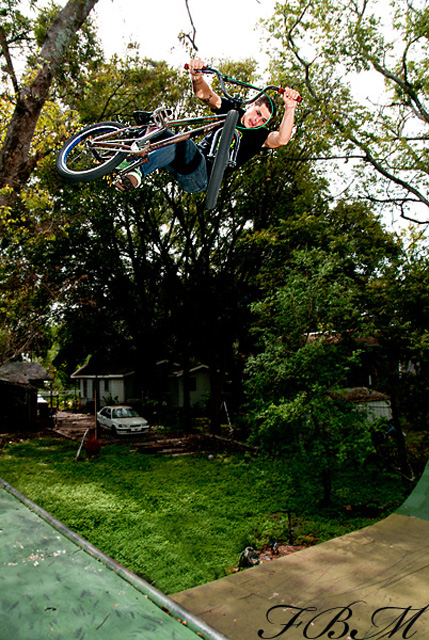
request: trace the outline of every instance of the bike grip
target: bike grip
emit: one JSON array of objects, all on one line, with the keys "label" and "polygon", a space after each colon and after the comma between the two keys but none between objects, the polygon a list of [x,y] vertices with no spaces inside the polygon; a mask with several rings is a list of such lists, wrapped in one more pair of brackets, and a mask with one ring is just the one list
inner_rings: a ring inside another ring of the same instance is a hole
[{"label": "bike grip", "polygon": [[[278,89],[279,94],[282,95],[284,94],[286,88],[280,87]],[[302,96],[299,95],[296,100],[298,103],[302,101]]]}]

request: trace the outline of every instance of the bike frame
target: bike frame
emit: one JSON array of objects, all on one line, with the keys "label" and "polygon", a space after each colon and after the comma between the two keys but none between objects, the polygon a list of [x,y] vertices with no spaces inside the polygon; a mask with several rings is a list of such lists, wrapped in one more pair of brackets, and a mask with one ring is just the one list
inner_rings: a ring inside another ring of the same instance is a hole
[{"label": "bike frame", "polygon": [[[101,155],[105,152],[117,151],[127,153],[130,160],[137,159],[127,167],[119,171],[120,174],[125,174],[146,162],[148,153],[177,143],[195,137],[207,135],[210,131],[221,126],[227,118],[225,114],[215,116],[175,119],[169,120],[166,116],[164,107],[153,111],[154,122],[149,125],[149,129],[140,125],[130,125],[120,131],[120,139],[117,132],[111,132],[94,137],[87,143],[95,153]],[[152,140],[158,137],[169,128],[181,126],[194,126],[200,125],[193,129],[179,133],[161,141]]]}]

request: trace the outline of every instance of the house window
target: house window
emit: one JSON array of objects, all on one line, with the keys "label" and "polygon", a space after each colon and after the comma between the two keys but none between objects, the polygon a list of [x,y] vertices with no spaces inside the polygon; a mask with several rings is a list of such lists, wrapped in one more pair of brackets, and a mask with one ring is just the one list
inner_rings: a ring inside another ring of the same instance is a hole
[{"label": "house window", "polygon": [[104,381],[104,391],[108,393],[109,391],[109,381],[110,380],[106,379]]},{"label": "house window", "polygon": [[87,396],[87,380],[84,379],[82,382],[82,394],[85,399]]},{"label": "house window", "polygon": [[195,392],[197,389],[197,381],[196,376],[191,376],[189,380],[189,389],[191,392]]}]

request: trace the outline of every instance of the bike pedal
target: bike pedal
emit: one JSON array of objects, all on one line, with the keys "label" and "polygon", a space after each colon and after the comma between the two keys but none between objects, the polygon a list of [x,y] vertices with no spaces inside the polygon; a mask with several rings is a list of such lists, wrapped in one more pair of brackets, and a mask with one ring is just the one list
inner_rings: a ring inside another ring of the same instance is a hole
[{"label": "bike pedal", "polygon": [[[139,187],[141,183],[141,177],[139,173],[133,171],[128,174],[120,175],[114,183],[115,188],[120,191],[132,191]],[[135,179],[135,182],[132,181],[131,176]]]}]

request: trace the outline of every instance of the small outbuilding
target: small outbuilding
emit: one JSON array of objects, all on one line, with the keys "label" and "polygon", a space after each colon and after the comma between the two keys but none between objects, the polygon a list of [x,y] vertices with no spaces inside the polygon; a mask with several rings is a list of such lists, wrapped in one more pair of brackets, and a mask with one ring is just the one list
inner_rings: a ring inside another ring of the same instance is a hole
[{"label": "small outbuilding", "polygon": [[41,364],[37,362],[8,362],[0,366],[0,431],[4,433],[32,429],[36,427],[38,415],[38,393],[51,378]]},{"label": "small outbuilding", "polygon": [[390,399],[388,395],[365,387],[354,387],[330,394],[334,397],[339,397],[354,404],[367,414],[368,421],[371,423],[379,419],[385,419],[388,423],[392,418],[392,413]]}]

